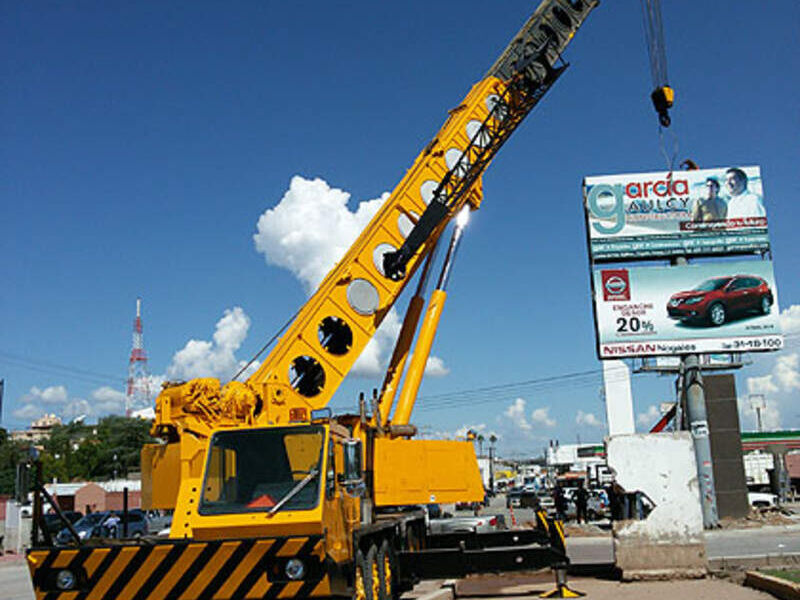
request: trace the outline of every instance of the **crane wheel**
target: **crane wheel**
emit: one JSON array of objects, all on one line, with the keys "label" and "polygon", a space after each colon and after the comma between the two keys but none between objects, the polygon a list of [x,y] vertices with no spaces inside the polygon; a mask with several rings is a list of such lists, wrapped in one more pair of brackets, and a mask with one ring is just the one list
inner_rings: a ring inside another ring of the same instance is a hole
[{"label": "crane wheel", "polygon": [[397,593],[395,560],[394,553],[388,541],[384,539],[378,551],[377,559],[379,582],[379,600],[394,600],[399,594]]},{"label": "crane wheel", "polygon": [[365,574],[365,580],[367,595],[367,600],[380,600],[381,582],[378,558],[378,550],[374,542],[370,547],[366,555]]},{"label": "crane wheel", "polygon": [[371,577],[371,569],[368,570],[367,561],[362,551],[359,549],[356,554],[354,565],[353,592],[352,600],[375,600],[372,594]]}]

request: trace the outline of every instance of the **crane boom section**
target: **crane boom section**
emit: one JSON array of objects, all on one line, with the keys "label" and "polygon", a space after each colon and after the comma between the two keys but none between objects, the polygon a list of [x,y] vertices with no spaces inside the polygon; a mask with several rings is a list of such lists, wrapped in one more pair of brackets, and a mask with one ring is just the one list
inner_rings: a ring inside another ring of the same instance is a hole
[{"label": "crane boom section", "polygon": [[300,311],[269,355],[245,383],[233,382],[222,388],[213,380],[197,380],[166,389],[157,401],[156,430],[190,428],[198,434],[197,420],[207,427],[278,424],[307,418],[309,411],[326,406],[419,265],[435,245],[450,219],[467,203],[477,209],[481,199],[481,176],[499,149],[566,68],[557,64],[562,52],[598,0],[545,0],[521,29],[482,80],[475,84],[461,103],[452,110],[441,129],[422,152],[342,259],[335,265]]},{"label": "crane boom section", "polygon": [[[299,406],[313,409],[325,406],[423,259],[433,247],[446,223],[467,201],[476,208],[480,201],[480,177],[498,150],[562,72],[555,63],[594,2],[560,1],[545,2],[523,27],[483,80],[477,83],[462,102],[450,114],[442,128],[416,159],[412,166],[341,261],[330,272],[260,368],[248,381],[265,401],[270,421],[279,422],[288,418],[288,410]],[[387,271],[384,256],[415,243],[406,260],[408,275],[398,279]],[[420,229],[427,215],[439,216],[428,229]],[[416,223],[409,233],[408,223]]]}]

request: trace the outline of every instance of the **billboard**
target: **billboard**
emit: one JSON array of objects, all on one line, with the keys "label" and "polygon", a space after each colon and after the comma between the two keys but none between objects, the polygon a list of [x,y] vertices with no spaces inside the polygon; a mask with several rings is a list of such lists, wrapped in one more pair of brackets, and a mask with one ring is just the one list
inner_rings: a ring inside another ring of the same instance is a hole
[{"label": "billboard", "polygon": [[771,260],[706,263],[667,267],[598,268],[593,271],[593,287],[599,355],[600,359],[702,353],[726,353],[779,350],[783,345],[778,316],[777,292]]},{"label": "billboard", "polygon": [[769,249],[769,242],[760,168],[756,166],[665,172],[659,172],[588,177],[584,179],[584,198],[587,220],[590,256],[593,263],[636,259],[654,259],[680,255],[691,256],[735,254],[762,252]]}]

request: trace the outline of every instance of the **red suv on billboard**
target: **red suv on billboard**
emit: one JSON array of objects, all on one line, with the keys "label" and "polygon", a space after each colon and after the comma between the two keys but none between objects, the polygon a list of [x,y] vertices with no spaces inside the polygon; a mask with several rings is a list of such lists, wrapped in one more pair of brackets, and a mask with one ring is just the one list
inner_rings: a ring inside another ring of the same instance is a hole
[{"label": "red suv on billboard", "polygon": [[721,326],[733,316],[755,311],[764,314],[769,314],[773,300],[773,296],[768,284],[761,278],[749,275],[737,275],[711,278],[703,282],[691,290],[679,292],[671,296],[667,304],[667,311],[670,318],[686,321],[704,321],[713,326]]}]

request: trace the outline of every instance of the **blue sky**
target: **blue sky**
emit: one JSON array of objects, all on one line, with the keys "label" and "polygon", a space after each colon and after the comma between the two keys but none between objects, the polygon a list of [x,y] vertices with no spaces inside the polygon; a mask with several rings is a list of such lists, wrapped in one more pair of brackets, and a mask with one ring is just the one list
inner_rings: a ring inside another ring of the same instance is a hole
[{"label": "blue sky", "polygon": [[[17,428],[41,412],[100,415],[121,408],[136,296],[144,299],[145,342],[153,375],[190,376],[203,369],[220,377],[254,354],[304,301],[313,276],[302,270],[317,252],[330,251],[360,221],[359,206],[391,190],[446,116],[489,67],[536,5],[531,2],[409,3],[242,2],[238,3],[3,3],[0,9],[0,72],[6,85],[0,99],[0,194],[3,222],[0,250],[0,376],[6,379],[3,426]],[[599,440],[604,433],[590,296],[581,192],[583,176],[665,169],[656,118],[649,101],[650,79],[638,1],[604,2],[590,17],[565,54],[572,66],[504,147],[484,177],[485,203],[469,224],[450,285],[448,302],[434,348],[440,372],[425,381],[414,421],[427,432],[453,433],[469,425],[498,433],[505,453],[538,453],[549,438]],[[789,331],[800,331],[798,139],[800,124],[796,31],[800,6],[788,0],[772,3],[768,15],[758,2],[700,3],[684,0],[663,6],[670,80],[677,94],[673,128],[681,159],[688,156],[702,166],[761,165],[781,304]],[[314,246],[289,248],[265,254],[254,243],[259,218],[288,197],[304,203],[319,201],[345,218],[345,228]],[[782,353],[758,356],[737,375],[740,394],[767,392],[773,426],[800,427],[798,340],[790,336]],[[669,378],[636,376],[636,413],[646,415],[672,395]],[[353,407],[357,393],[379,385],[379,375],[348,378],[332,405]],[[570,373],[589,373],[553,384],[540,379]]]}]

